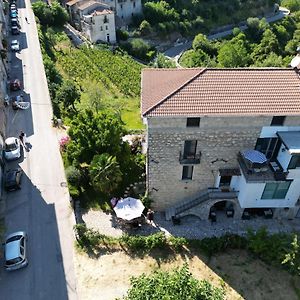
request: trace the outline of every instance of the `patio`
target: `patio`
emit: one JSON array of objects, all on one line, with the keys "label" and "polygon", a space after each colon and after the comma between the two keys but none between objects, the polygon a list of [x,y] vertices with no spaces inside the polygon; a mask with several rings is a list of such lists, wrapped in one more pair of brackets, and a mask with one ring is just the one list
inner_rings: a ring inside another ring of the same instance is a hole
[{"label": "patio", "polygon": [[[173,225],[172,221],[166,221],[163,213],[156,212],[154,216],[154,225],[144,224],[138,230],[130,231],[133,234],[146,235],[161,231],[171,235],[183,237],[191,239],[201,239],[206,237],[219,236],[229,233],[243,235],[247,234],[247,229],[250,228],[257,230],[263,226],[267,228],[270,233],[300,231],[300,217],[293,220],[281,220],[273,219],[255,218],[248,220],[235,220],[231,218],[227,218],[224,214],[217,217],[217,222],[212,223],[210,220],[201,220],[197,217],[193,216],[187,216],[180,219],[181,220],[180,225]],[[82,218],[88,227],[96,230],[103,234],[110,236],[119,237],[125,232],[127,232],[118,222],[115,214],[107,213],[100,211],[95,211],[91,210],[82,214]]]}]

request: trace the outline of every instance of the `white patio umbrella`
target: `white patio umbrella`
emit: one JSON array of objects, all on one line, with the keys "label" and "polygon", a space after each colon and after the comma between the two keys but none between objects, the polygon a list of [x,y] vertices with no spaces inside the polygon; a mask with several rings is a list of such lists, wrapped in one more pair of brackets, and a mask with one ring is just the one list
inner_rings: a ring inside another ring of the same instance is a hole
[{"label": "white patio umbrella", "polygon": [[117,202],[116,206],[113,208],[117,216],[118,217],[125,220],[131,220],[137,218],[141,216],[143,211],[145,208],[143,204],[140,200],[135,198],[127,197],[128,198],[121,199]]}]

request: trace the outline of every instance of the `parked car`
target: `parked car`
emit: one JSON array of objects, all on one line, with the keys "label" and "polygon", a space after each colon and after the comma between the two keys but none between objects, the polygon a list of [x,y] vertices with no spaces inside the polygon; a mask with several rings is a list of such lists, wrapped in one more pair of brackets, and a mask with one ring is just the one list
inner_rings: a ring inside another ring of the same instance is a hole
[{"label": "parked car", "polygon": [[21,28],[18,18],[11,18],[11,26],[18,26],[16,27]]},{"label": "parked car", "polygon": [[15,2],[12,2],[10,5],[10,9],[15,9],[16,11],[17,7],[17,6]]},{"label": "parked car", "polygon": [[18,41],[19,40],[12,40],[11,43],[11,50],[16,52],[20,50],[20,45]]},{"label": "parked car", "polygon": [[21,88],[21,81],[18,79],[13,79],[15,80],[11,80],[10,83],[10,90],[13,91],[21,90],[22,86]]},{"label": "parked car", "polygon": [[27,254],[27,235],[24,231],[20,231],[11,234],[7,236],[4,246],[5,256],[5,267],[7,271],[10,271],[19,269],[24,267],[28,265]]},{"label": "parked car", "polygon": [[11,9],[10,12],[10,17],[13,18],[18,18],[18,11],[15,9]]},{"label": "parked car", "polygon": [[9,170],[5,173],[4,182],[4,187],[6,191],[12,191],[21,189],[21,180],[23,172],[20,168],[16,169]]},{"label": "parked car", "polygon": [[21,148],[19,139],[15,137],[10,137],[5,140],[4,156],[6,160],[11,161],[9,160],[14,160],[20,158],[21,154]]},{"label": "parked car", "polygon": [[12,35],[16,35],[20,34],[20,31],[18,27],[16,26],[12,26],[11,29],[11,33]]}]

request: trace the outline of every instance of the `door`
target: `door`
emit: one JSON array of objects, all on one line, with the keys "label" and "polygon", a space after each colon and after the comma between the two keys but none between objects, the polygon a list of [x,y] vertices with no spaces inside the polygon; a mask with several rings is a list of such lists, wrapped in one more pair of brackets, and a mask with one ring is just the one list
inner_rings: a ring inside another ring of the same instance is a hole
[{"label": "door", "polygon": [[195,158],[197,145],[197,141],[195,140],[187,140],[189,141],[185,141],[184,148],[184,156],[185,160],[187,158]]},{"label": "door", "polygon": [[230,186],[231,181],[232,177],[233,176],[222,176],[220,177],[220,181],[219,185],[220,187],[225,186]]}]

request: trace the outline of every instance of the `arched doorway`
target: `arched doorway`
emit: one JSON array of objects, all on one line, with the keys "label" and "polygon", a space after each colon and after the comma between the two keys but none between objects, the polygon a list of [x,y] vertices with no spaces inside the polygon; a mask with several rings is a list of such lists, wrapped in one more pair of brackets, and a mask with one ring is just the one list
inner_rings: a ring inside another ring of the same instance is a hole
[{"label": "arched doorway", "polygon": [[220,200],[222,201],[217,201],[210,207],[209,218],[212,222],[214,222],[218,220],[224,220],[228,218],[233,218],[235,213],[236,206],[234,202],[229,200]]}]

